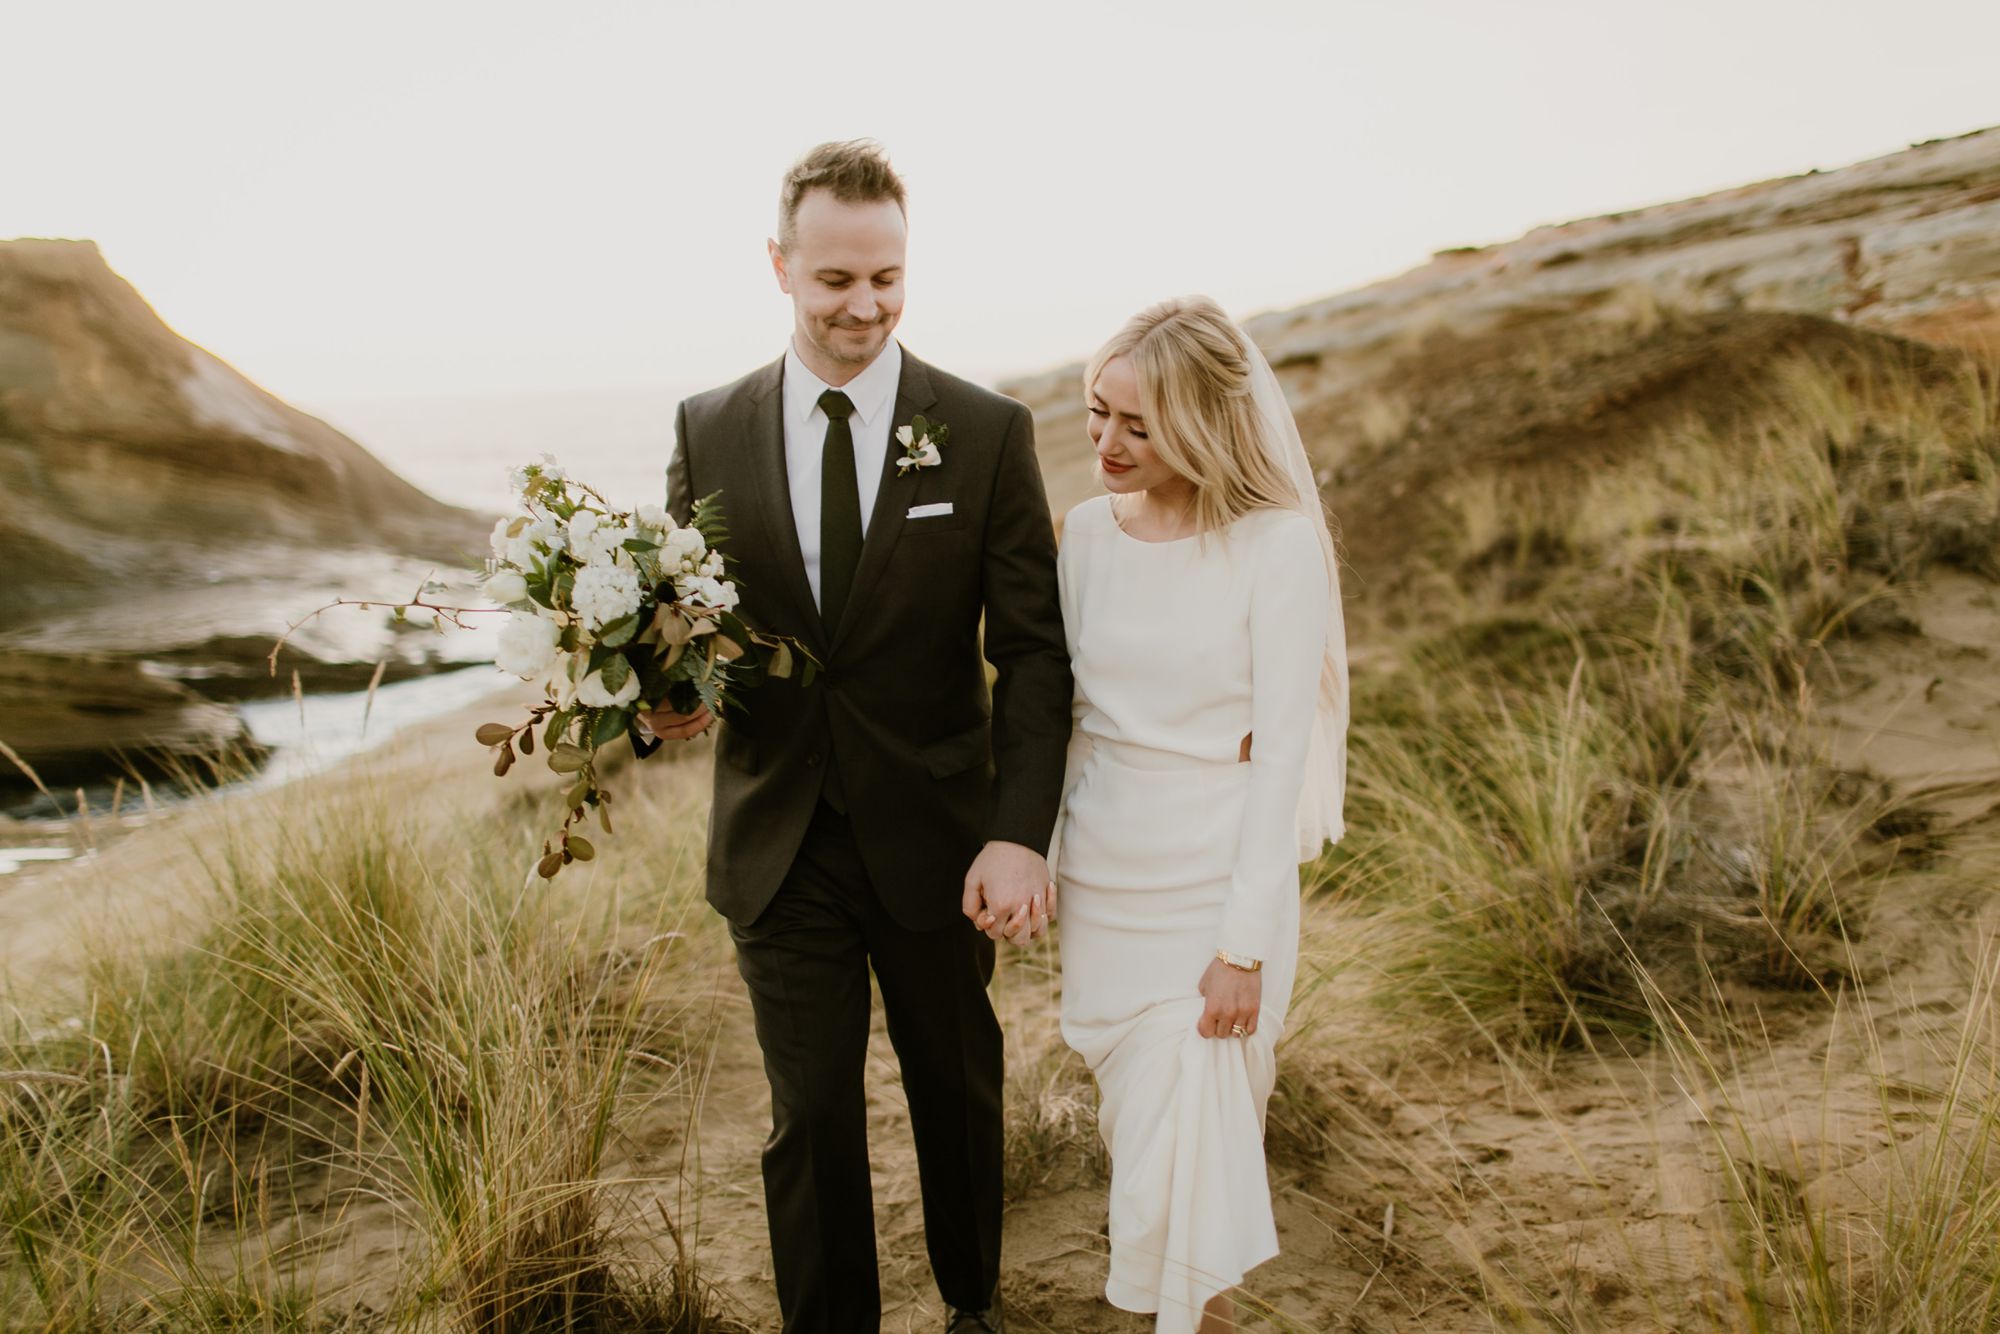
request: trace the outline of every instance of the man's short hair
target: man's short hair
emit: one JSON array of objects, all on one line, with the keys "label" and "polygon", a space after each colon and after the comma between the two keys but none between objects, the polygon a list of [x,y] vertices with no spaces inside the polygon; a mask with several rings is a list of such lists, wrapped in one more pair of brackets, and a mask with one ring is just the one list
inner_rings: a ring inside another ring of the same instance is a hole
[{"label": "man's short hair", "polygon": [[789,253],[795,241],[795,218],[802,199],[813,189],[829,189],[837,200],[851,204],[892,200],[908,216],[904,184],[891,166],[885,151],[873,140],[859,139],[824,143],[809,151],[785,173],[781,191],[778,243],[781,250]]}]

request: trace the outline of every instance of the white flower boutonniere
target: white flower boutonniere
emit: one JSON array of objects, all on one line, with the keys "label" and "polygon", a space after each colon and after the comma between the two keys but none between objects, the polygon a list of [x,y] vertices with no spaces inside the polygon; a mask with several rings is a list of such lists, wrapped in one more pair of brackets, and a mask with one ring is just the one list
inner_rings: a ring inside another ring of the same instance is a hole
[{"label": "white flower boutonniere", "polygon": [[948,441],[948,430],[944,424],[931,422],[921,415],[916,415],[911,423],[898,429],[896,439],[903,447],[903,454],[897,459],[899,476],[914,468],[938,467],[942,462],[941,449]]}]

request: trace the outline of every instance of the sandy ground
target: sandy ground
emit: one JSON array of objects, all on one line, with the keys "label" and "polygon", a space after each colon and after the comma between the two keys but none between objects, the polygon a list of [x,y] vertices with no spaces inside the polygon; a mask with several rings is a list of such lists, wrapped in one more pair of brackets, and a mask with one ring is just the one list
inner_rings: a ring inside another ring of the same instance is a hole
[{"label": "sandy ground", "polygon": [[[1807,996],[1785,1009],[1710,1082],[1676,1066],[1668,1049],[1571,1055],[1530,1070],[1490,1052],[1411,1048],[1360,1004],[1380,942],[1351,908],[1313,901],[1305,947],[1323,983],[1301,1007],[1280,1059],[1317,1142],[1303,1142],[1298,1114],[1273,1107],[1272,1174],[1283,1253],[1250,1276],[1249,1302],[1276,1314],[1263,1327],[1298,1330],[1487,1330],[1510,1304],[1602,1331],[1734,1328],[1741,1297],[1726,1277],[1720,1145],[1751,1156],[1806,1201],[1826,1206],[1874,1198],[1923,1136],[1937,1083],[1976,974],[2000,929],[2000,663],[2000,589],[1943,573],[1913,599],[1914,633],[1840,646],[1821,707],[1842,765],[1882,777],[1923,812],[1937,856],[1892,880],[1855,926],[1864,986],[1834,1006]],[[757,1155],[768,1124],[768,1094],[740,980],[722,950],[703,983],[717,1038],[694,1138],[670,1104],[628,1126],[612,1174],[645,1183],[623,1189],[617,1228],[634,1253],[672,1253],[648,1195],[674,1208],[731,1311],[755,1329],[777,1328]],[[105,841],[86,862],[29,871],[0,881],[0,956],[16,995],[68,987],[87,932],[168,930],[183,905],[157,901],[168,862],[200,855],[204,831],[242,814],[227,800],[190,808]],[[1151,1327],[1102,1301],[1104,1185],[1077,1154],[1008,1207],[1004,1284],[1015,1328],[1097,1334]],[[933,1330],[943,1315],[927,1269],[904,1095],[879,1012],[870,1051],[871,1139],[886,1330]],[[313,1238],[315,1288],[381,1310],[411,1235],[395,1202],[374,1197],[350,1168],[292,1180],[292,1207],[265,1243]],[[1052,949],[1005,955],[995,988],[1016,1080],[1036,1079],[1058,1052]],[[424,727],[320,782],[338,785],[462,767],[470,723],[495,711],[487,705]],[[665,779],[698,804],[705,767],[690,762]],[[682,1162],[700,1189],[698,1215],[676,1200]]]},{"label": "sandy ground", "polygon": [[[2000,662],[2000,604],[1993,584],[1944,573],[1914,600],[1921,635],[1844,647],[1837,658],[1842,683],[1824,703],[1842,763],[1882,776],[1932,816],[1942,855],[1925,871],[1897,876],[1856,931],[1866,990],[1835,1007],[1809,999],[1778,1015],[1714,1087],[1698,1087],[1666,1050],[1580,1054],[1531,1070],[1484,1052],[1405,1051],[1356,1001],[1369,982],[1367,929],[1330,904],[1314,903],[1305,947],[1326,977],[1280,1054],[1320,1102],[1328,1148],[1308,1153],[1274,1140],[1272,1175],[1283,1253],[1250,1276],[1248,1301],[1279,1314],[1263,1327],[1317,1331],[1486,1330],[1509,1301],[1605,1331],[1734,1327],[1740,1296],[1724,1277],[1719,1142],[1790,1178],[1803,1199],[1830,1206],[1878,1197],[1896,1158],[1912,1148],[1963,1015],[1973,978],[2000,930]],[[713,977],[720,1037],[699,1131],[701,1257],[739,1314],[758,1328],[776,1328],[757,1156],[768,1121],[768,1093],[739,980],[724,967]],[[1103,1184],[1075,1165],[1007,1210],[1004,1284],[1015,1328],[1099,1334],[1151,1328],[1101,1299],[1105,1252]],[[886,1331],[935,1330],[943,1314],[926,1265],[905,1100],[879,1012],[870,1050],[870,1114]],[[1017,1080],[1056,1044],[1051,949],[1004,957],[995,988]],[[637,1132],[641,1152],[662,1163],[679,1150],[675,1127]],[[1907,1100],[1885,1108],[1876,1071],[1888,1072]]]}]

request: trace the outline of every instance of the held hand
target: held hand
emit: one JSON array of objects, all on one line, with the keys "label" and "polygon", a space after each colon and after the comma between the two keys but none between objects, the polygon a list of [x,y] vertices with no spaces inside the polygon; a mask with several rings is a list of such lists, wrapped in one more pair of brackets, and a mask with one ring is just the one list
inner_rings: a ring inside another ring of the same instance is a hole
[{"label": "held hand", "polygon": [[1025,946],[1044,934],[1057,918],[1058,892],[1057,882],[1050,878],[1043,893],[1035,895],[1026,905],[1003,923],[997,923],[996,927],[1011,944]]},{"label": "held hand", "polygon": [[1217,959],[1210,962],[1198,987],[1206,1003],[1196,1031],[1203,1037],[1236,1037],[1235,1027],[1240,1026],[1244,1032],[1239,1036],[1248,1036],[1256,1032],[1261,1000],[1262,972],[1251,972],[1235,968]]},{"label": "held hand", "polygon": [[1003,936],[1011,945],[1026,946],[1047,933],[1048,926],[1055,921],[1056,888],[1054,880],[1049,880],[1042,893],[1037,894],[1001,926]]},{"label": "held hand", "polygon": [[1017,944],[1029,943],[1045,930],[1049,919],[1047,892],[1049,877],[1044,856],[1022,845],[994,840],[985,845],[966,875],[961,909],[974,925],[994,940],[1008,939]]},{"label": "held hand", "polygon": [[637,713],[636,719],[641,729],[662,740],[687,740],[699,735],[713,723],[713,716],[705,704],[690,714],[681,714],[665,708]]}]

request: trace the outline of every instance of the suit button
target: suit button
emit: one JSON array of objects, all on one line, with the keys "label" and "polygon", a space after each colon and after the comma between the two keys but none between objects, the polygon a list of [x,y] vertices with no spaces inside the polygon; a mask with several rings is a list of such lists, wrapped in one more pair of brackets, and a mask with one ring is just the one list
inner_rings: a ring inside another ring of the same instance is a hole
[{"label": "suit button", "polygon": [[818,751],[808,755],[806,762],[807,768],[816,768],[820,765],[822,758]]}]

